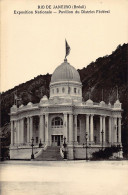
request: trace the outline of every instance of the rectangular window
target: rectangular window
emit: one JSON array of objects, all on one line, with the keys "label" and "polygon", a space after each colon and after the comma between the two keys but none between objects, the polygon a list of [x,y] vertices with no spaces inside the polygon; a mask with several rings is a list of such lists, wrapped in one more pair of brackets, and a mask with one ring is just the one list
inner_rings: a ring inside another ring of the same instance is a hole
[{"label": "rectangular window", "polygon": [[55,142],[57,142],[57,136],[55,136]]},{"label": "rectangular window", "polygon": [[76,88],[74,88],[74,93],[76,93]]},{"label": "rectangular window", "polygon": [[80,143],[80,136],[77,136],[77,142]]},{"label": "rectangular window", "polygon": [[63,142],[63,135],[61,135],[61,142]]},{"label": "rectangular window", "polygon": [[36,143],[38,143],[38,137],[36,137]]}]

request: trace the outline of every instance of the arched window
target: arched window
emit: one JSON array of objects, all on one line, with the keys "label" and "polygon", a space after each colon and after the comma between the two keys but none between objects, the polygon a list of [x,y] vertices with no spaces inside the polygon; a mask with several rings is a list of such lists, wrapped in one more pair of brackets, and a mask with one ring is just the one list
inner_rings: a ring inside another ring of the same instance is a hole
[{"label": "arched window", "polygon": [[65,92],[65,88],[63,86],[62,90],[63,94]]},{"label": "arched window", "polygon": [[72,88],[68,87],[68,94],[70,94],[71,89]]},{"label": "arched window", "polygon": [[63,126],[63,121],[60,117],[56,117],[52,119],[52,123],[51,124],[52,128],[62,128]]},{"label": "arched window", "polygon": [[76,93],[76,88],[74,88],[74,93]]},{"label": "arched window", "polygon": [[59,93],[59,88],[55,89],[57,90],[57,93]]},{"label": "arched window", "polygon": [[54,94],[54,89],[52,89],[52,93]]},{"label": "arched window", "polygon": [[77,128],[80,128],[80,121],[81,120],[77,119]]}]

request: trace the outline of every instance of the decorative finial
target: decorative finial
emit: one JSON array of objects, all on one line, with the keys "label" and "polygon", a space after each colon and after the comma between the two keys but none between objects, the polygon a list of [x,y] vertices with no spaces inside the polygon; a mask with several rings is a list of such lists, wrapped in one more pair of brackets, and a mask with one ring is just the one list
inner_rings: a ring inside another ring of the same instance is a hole
[{"label": "decorative finial", "polygon": [[103,100],[103,88],[102,90],[102,102]]},{"label": "decorative finial", "polygon": [[89,87],[89,99],[91,99],[91,87]]},{"label": "decorative finial", "polygon": [[117,88],[117,101],[119,99],[118,88],[118,86],[116,86]]},{"label": "decorative finial", "polygon": [[110,94],[109,92],[109,96],[108,99],[110,105]]}]

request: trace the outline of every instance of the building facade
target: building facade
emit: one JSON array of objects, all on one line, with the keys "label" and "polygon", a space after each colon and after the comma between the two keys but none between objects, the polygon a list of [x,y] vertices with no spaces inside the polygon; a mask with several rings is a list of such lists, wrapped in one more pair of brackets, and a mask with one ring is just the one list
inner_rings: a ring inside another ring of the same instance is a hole
[{"label": "building facade", "polygon": [[[19,148],[24,150],[30,147],[32,136],[34,139],[34,145],[37,146],[41,143],[45,146],[62,146],[65,138],[65,142],[67,143],[68,159],[81,159],[85,158],[85,152],[82,144],[88,144],[90,153],[98,150],[102,147],[107,147],[113,145],[122,145],[121,140],[121,112],[122,114],[121,104],[118,99],[113,105],[107,104],[103,101],[96,103],[89,99],[85,102],[82,101],[82,85],[78,71],[66,61],[68,60],[66,58],[63,63],[56,68],[51,78],[50,89],[50,95],[49,99],[44,95],[38,104],[32,104],[30,101],[26,106],[22,105],[19,107],[13,105],[10,112],[11,130],[10,158],[16,158],[15,155],[19,152]],[[75,151],[75,157],[73,156]]]}]

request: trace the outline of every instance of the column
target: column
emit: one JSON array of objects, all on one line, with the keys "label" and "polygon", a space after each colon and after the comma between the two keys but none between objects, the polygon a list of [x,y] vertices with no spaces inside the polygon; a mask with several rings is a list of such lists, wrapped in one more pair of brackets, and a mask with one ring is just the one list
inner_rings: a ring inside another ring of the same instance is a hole
[{"label": "column", "polygon": [[42,115],[40,115],[39,128],[39,142],[41,139],[41,143],[44,143],[44,116]]},{"label": "column", "polygon": [[30,141],[30,120],[28,116],[27,118],[27,143],[31,142]]},{"label": "column", "polygon": [[33,136],[33,117],[31,115],[30,120],[30,134],[29,141],[30,143]]},{"label": "column", "polygon": [[110,144],[112,140],[112,127],[111,129],[112,125],[112,121],[110,116],[109,119],[109,135],[108,139],[109,143]]},{"label": "column", "polygon": [[113,135],[114,139],[114,143],[117,143],[117,117],[114,117],[114,137]]},{"label": "column", "polygon": [[69,143],[72,144],[73,144],[73,114],[69,114]]},{"label": "column", "polygon": [[106,131],[105,120],[105,116],[103,116],[103,133],[104,131],[103,136],[103,141],[105,144],[106,140]]},{"label": "column", "polygon": [[118,142],[121,143],[121,116],[118,120]]},{"label": "column", "polygon": [[101,133],[103,129],[102,118],[102,116],[100,116],[100,143],[102,143],[102,133]]},{"label": "column", "polygon": [[16,138],[17,134],[16,129],[17,131],[16,126],[16,121],[14,121],[14,131],[13,129],[14,137],[14,144],[18,143],[17,142],[17,139]]},{"label": "column", "polygon": [[23,117],[20,121],[20,138],[21,136],[20,140],[23,145],[24,141],[24,119]]},{"label": "column", "polygon": [[19,146],[20,143],[20,121],[18,119],[17,124],[17,140]]},{"label": "column", "polygon": [[49,116],[47,112],[45,115],[45,142],[48,146],[48,130],[49,120]]},{"label": "column", "polygon": [[67,113],[64,113],[64,135],[66,138],[66,143],[68,140],[68,129],[67,126],[68,128],[67,121]]},{"label": "column", "polygon": [[18,146],[19,140],[18,142],[19,138],[19,133],[18,129],[19,131],[18,126],[18,119],[16,122],[16,143]]},{"label": "column", "polygon": [[93,119],[93,115],[91,115],[90,124],[90,141],[93,142],[94,142],[94,130]]},{"label": "column", "polygon": [[74,115],[74,140],[76,144],[77,142],[77,115]]},{"label": "column", "polygon": [[88,142],[89,140],[89,115],[86,115],[86,132],[88,136]]},{"label": "column", "polygon": [[114,140],[114,119],[115,118],[111,117],[111,142],[113,146]]},{"label": "column", "polygon": [[11,145],[15,144],[14,143],[14,137],[13,130],[14,132],[14,127],[13,123],[15,122],[11,121]]},{"label": "column", "polygon": [[21,143],[21,120],[19,118],[19,146]]}]

